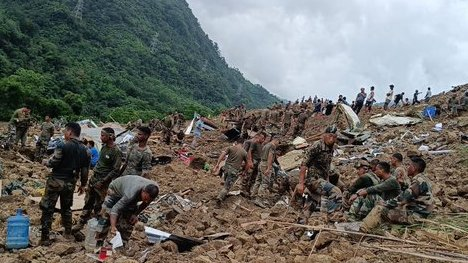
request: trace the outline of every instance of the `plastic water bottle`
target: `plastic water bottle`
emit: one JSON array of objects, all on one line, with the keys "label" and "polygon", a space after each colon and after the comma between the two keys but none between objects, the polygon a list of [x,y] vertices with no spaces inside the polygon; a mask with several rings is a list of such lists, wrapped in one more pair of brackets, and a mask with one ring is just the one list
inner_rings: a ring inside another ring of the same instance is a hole
[{"label": "plastic water bottle", "polygon": [[29,231],[30,219],[22,214],[22,209],[18,208],[15,216],[12,216],[7,219],[7,226],[6,249],[16,249],[27,248],[29,244]]},{"label": "plastic water bottle", "polygon": [[91,218],[87,223],[86,230],[85,245],[85,249],[88,251],[94,251],[96,248],[96,238],[95,240],[96,233],[98,230],[98,220],[95,218]]}]

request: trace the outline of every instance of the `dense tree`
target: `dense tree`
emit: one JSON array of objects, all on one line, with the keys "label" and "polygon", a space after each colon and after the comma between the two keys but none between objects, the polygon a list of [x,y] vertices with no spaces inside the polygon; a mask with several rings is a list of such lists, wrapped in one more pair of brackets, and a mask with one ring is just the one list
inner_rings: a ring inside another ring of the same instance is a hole
[{"label": "dense tree", "polygon": [[169,111],[178,110],[189,116],[195,111],[211,114],[222,108],[244,103],[250,108],[263,107],[278,100],[262,87],[251,83],[237,70],[229,67],[220,54],[217,44],[211,41],[203,31],[184,0],[143,0],[139,1],[121,0],[103,0],[85,1],[82,21],[72,16],[76,0],[20,0],[12,1],[0,0],[0,91],[7,99],[0,103],[0,118],[6,121],[13,110],[24,104],[30,104],[36,114],[68,115],[73,117],[91,116],[105,120],[115,119],[122,122],[139,118],[146,119],[163,116]]}]

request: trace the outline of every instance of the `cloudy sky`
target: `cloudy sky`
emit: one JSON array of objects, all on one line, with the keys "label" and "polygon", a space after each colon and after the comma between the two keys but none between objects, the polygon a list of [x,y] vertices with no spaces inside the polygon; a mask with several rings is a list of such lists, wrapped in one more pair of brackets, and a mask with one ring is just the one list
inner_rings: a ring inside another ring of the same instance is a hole
[{"label": "cloudy sky", "polygon": [[301,0],[188,0],[189,5],[202,27],[212,40],[218,43],[222,54],[230,65],[239,69],[252,82],[261,84],[271,92],[283,98],[290,99],[317,94],[321,97],[336,98],[338,94],[343,94],[353,100],[360,87],[376,86],[377,100],[382,101],[389,84],[394,84],[396,93],[403,91],[408,95],[418,89],[425,92],[429,85],[435,93],[449,89],[453,85],[468,83],[468,0]]}]

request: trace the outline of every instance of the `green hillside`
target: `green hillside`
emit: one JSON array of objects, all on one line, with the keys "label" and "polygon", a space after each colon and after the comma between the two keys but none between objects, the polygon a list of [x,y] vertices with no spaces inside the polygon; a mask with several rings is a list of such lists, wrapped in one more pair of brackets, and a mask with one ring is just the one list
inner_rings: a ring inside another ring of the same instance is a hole
[{"label": "green hillside", "polygon": [[255,85],[245,79],[239,71],[228,66],[215,43],[211,41],[201,28],[185,0],[84,0],[81,20],[75,16],[74,10],[77,0],[19,0],[11,1],[1,0],[0,5],[0,92],[4,98],[0,103],[0,119],[8,119],[13,110],[24,104],[28,104],[36,115],[68,116],[74,118],[82,116],[90,116],[104,120],[112,118],[123,122],[138,118],[146,119],[160,117],[168,111],[178,110],[190,115],[194,110],[207,114],[213,113],[223,108],[243,103],[252,108],[263,107],[278,100],[259,85]]}]

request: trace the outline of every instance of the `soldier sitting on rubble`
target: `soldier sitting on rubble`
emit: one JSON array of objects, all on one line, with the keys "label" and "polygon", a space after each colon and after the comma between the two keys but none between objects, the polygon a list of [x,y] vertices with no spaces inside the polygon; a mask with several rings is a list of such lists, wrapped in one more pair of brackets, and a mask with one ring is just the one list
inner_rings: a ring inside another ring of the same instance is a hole
[{"label": "soldier sitting on rubble", "polygon": [[395,177],[392,176],[390,172],[390,165],[386,162],[381,162],[377,165],[375,173],[382,180],[379,184],[358,190],[355,196],[351,197],[350,201],[354,201],[353,202],[349,210],[349,215],[351,219],[355,220],[359,220],[365,217],[380,200],[388,200],[397,196],[401,191],[400,185]]},{"label": "soldier sitting on rubble", "polygon": [[362,159],[355,163],[355,167],[357,170],[358,179],[343,193],[343,208],[349,209],[352,203],[357,197],[356,192],[361,189],[373,186],[379,184],[380,180],[376,174],[374,174],[370,168],[370,163],[366,160]]},{"label": "soldier sitting on rubble", "polygon": [[400,193],[397,197],[391,199],[384,202],[382,201],[378,203],[364,220],[360,230],[364,232],[368,232],[378,226],[383,222],[389,222],[401,224],[412,224],[416,222],[418,218],[425,218],[430,215],[434,207],[434,202],[431,182],[424,173],[426,167],[426,163],[421,157],[413,156],[406,172],[411,179],[411,184],[409,188]]}]

